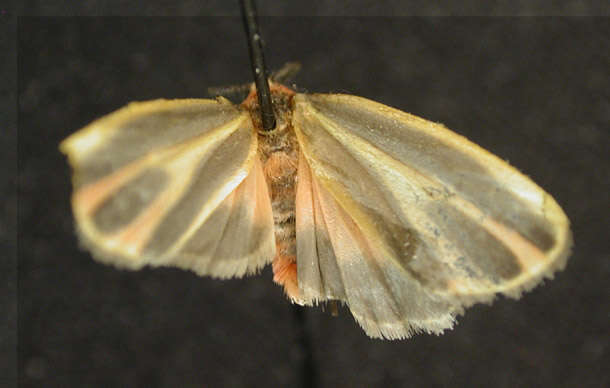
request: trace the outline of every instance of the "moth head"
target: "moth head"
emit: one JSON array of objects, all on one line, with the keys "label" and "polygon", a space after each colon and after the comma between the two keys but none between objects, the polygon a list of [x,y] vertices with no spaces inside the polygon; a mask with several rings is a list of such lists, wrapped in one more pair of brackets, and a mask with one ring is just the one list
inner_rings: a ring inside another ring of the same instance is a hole
[{"label": "moth head", "polygon": [[251,85],[250,92],[244,101],[240,105],[241,108],[250,112],[254,127],[259,134],[264,135],[272,135],[280,133],[284,131],[290,126],[293,107],[293,96],[296,94],[295,91],[281,84],[269,80],[272,104],[276,118],[276,127],[269,131],[264,130],[262,125],[261,114],[257,91],[254,84]]}]

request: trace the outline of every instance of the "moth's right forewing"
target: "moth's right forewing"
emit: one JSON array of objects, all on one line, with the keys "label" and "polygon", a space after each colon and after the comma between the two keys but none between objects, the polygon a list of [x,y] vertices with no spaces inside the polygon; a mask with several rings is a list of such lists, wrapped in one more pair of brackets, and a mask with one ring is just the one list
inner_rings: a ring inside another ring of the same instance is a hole
[{"label": "moth's right forewing", "polygon": [[[194,261],[187,265],[184,260],[178,260],[176,253],[188,245],[193,237],[223,203],[223,212],[228,214],[225,200],[251,172],[256,161],[257,139],[248,114],[223,101],[207,100],[159,100],[143,103],[134,103],[93,123],[65,140],[60,147],[68,156],[73,169],[74,192],[72,199],[73,210],[82,239],[98,259],[128,268],[138,268],[144,265],[174,265],[194,269],[202,267],[200,262]],[[246,267],[217,273],[210,269],[212,275],[229,276],[246,272]],[[254,187],[260,187],[253,177]]]},{"label": "moth's right forewing", "polygon": [[398,266],[405,277],[417,282],[430,292],[455,304],[455,311],[474,302],[491,300],[496,292],[516,297],[563,266],[570,251],[571,239],[567,217],[552,198],[528,178],[502,160],[442,126],[360,97],[341,95],[299,95],[295,96],[294,126],[301,149],[311,169],[313,178],[324,188],[357,225],[365,239],[376,246],[376,261]]}]

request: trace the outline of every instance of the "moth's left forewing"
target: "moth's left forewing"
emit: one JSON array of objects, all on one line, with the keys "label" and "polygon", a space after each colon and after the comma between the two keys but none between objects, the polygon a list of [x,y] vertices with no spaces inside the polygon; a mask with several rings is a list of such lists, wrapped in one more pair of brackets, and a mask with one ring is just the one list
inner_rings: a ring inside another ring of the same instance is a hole
[{"label": "moth's left forewing", "polygon": [[68,157],[73,169],[73,185],[72,206],[81,240],[98,260],[126,268],[136,269],[145,265],[160,266],[175,266],[218,277],[241,276],[255,271],[271,260],[274,254],[273,223],[269,197],[257,153],[257,138],[248,113],[239,110],[225,100],[160,100],[131,104],[96,121],[62,142],[60,148]]},{"label": "moth's left forewing", "polygon": [[383,259],[401,263],[403,269],[431,292],[461,305],[490,300],[496,292],[515,297],[564,266],[571,247],[571,238],[568,219],[553,198],[529,179],[507,163],[442,126],[359,97],[340,95],[296,95],[295,100],[295,127],[300,144],[315,177],[333,196],[371,241],[381,241],[380,249],[386,252]]}]

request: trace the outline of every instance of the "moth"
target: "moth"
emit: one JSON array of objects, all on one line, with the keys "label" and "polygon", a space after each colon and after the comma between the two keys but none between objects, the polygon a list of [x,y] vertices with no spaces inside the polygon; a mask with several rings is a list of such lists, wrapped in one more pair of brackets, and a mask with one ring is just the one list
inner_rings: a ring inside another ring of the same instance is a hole
[{"label": "moth", "polygon": [[255,87],[240,105],[234,105],[224,98],[138,101],[97,120],[64,140],[60,147],[73,169],[72,206],[80,239],[97,260],[123,268],[138,269],[144,266],[172,266],[219,278],[240,277],[255,273],[271,262],[274,276],[292,302],[309,306],[328,301],[342,301],[370,338],[402,339],[419,332],[438,333],[453,326],[457,314],[476,302],[490,302],[497,293],[516,298],[565,266],[572,242],[568,219],[554,199],[516,168],[441,125],[364,98],[341,94],[302,94],[273,81],[270,87],[277,123],[274,131],[262,131]]}]

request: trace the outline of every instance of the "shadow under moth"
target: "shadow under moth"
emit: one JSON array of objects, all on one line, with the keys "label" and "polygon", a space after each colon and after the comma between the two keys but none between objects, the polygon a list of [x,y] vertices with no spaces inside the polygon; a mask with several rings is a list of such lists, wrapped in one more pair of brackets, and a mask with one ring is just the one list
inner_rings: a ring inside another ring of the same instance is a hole
[{"label": "shadow under moth", "polygon": [[338,94],[301,94],[277,83],[271,83],[271,94],[278,125],[271,131],[262,131],[255,88],[239,106],[224,98],[165,100],[133,103],[96,121],[62,141],[61,146],[73,169],[72,206],[80,239],[97,260],[133,270],[146,266],[173,266],[220,278],[240,277],[257,271],[272,262],[275,283],[282,285],[289,299],[296,304],[311,305],[333,300],[343,302],[369,337],[392,339],[406,338],[418,332],[440,333],[453,325],[455,316],[474,303],[491,301],[497,293],[515,298],[564,267],[572,244],[568,218],[552,197],[509,164],[443,126],[360,97]]}]

